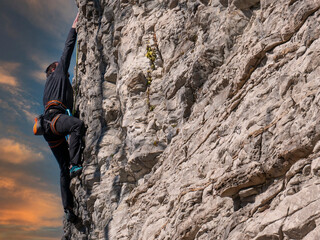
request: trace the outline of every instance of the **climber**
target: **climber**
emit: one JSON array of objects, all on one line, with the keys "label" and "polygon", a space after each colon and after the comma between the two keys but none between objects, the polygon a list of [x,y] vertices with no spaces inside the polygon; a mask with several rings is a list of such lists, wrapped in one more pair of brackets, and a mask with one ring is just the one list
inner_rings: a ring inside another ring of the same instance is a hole
[{"label": "climber", "polygon": [[[52,151],[60,167],[60,184],[62,201],[67,220],[71,222],[75,222],[77,217],[75,215],[73,211],[73,197],[69,187],[71,178],[77,176],[81,173],[82,169],[80,165],[82,150],[82,137],[85,131],[83,121],[75,117],[66,114],[67,109],[73,109],[73,90],[69,79],[69,75],[68,71],[77,36],[76,30],[76,26],[79,14],[77,14],[65,44],[64,50],[59,62],[54,62],[47,67],[45,71],[47,78],[44,90],[43,98],[45,126],[44,137]],[[69,144],[66,142],[65,135],[69,135]]]}]

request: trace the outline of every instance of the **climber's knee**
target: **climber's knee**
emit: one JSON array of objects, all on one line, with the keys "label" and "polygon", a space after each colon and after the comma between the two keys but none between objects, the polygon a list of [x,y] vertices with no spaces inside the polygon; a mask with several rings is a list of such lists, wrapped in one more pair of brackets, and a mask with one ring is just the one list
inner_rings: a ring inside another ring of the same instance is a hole
[{"label": "climber's knee", "polygon": [[76,125],[76,129],[77,135],[83,136],[85,133],[85,126],[83,121],[79,119],[79,120]]}]

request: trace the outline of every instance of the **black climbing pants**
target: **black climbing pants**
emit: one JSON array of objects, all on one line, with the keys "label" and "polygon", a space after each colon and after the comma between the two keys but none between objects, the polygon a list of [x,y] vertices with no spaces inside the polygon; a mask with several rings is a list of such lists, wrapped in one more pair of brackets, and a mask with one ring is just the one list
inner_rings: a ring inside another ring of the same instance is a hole
[{"label": "black climbing pants", "polygon": [[[59,165],[60,169],[60,184],[62,201],[64,209],[73,208],[73,198],[72,194],[70,190],[70,179],[69,168],[70,164],[75,165],[79,165],[81,160],[82,137],[85,130],[83,121],[77,118],[63,114],[59,115],[55,115],[52,119],[49,119],[53,122],[44,135],[45,140],[47,141]],[[69,135],[69,145],[65,138],[66,135]]]}]

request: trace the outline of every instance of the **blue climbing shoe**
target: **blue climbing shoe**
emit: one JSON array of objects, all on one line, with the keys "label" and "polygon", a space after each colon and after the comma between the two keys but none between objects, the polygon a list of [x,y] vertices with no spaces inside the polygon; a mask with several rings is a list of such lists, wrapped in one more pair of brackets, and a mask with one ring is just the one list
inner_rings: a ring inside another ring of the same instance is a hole
[{"label": "blue climbing shoe", "polygon": [[78,176],[82,171],[82,167],[80,166],[78,166],[74,165],[70,170],[70,178],[72,178]]}]

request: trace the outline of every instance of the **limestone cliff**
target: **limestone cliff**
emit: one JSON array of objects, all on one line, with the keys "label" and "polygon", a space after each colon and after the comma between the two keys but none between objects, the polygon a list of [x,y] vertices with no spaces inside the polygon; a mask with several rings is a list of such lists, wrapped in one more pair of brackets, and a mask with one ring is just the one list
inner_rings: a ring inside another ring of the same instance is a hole
[{"label": "limestone cliff", "polygon": [[72,181],[72,188],[77,202],[75,211],[82,221],[75,225],[65,224],[65,239],[151,240],[155,239],[180,240],[247,240],[320,239],[320,38],[320,0],[88,0],[76,0],[80,13],[78,29],[79,50],[77,79],[74,83],[80,117],[88,125],[82,175]]}]

